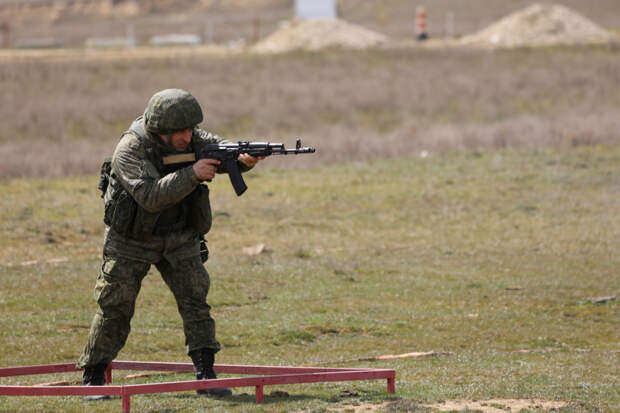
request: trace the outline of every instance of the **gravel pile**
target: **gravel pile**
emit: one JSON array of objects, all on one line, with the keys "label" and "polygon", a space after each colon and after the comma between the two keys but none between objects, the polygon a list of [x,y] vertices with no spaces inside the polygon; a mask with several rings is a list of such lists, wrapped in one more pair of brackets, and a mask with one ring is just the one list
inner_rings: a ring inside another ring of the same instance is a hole
[{"label": "gravel pile", "polygon": [[542,46],[560,44],[583,44],[609,41],[613,38],[612,34],[578,13],[562,5],[549,5],[535,4],[505,17],[489,27],[475,34],[462,38],[461,43],[467,45],[474,45],[496,47],[515,47]]},{"label": "gravel pile", "polygon": [[272,34],[259,42],[251,50],[258,53],[280,53],[295,50],[318,50],[331,47],[339,47],[351,49],[363,49],[380,45],[389,39],[384,35],[337,19],[321,19],[317,20],[295,21],[288,23]]}]

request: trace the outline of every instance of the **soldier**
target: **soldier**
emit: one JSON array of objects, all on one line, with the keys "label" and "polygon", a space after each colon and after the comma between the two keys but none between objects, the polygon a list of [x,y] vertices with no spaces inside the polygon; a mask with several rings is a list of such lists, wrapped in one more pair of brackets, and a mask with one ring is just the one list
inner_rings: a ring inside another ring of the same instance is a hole
[{"label": "soldier", "polygon": [[[211,280],[203,264],[207,257],[201,255],[202,237],[211,227],[211,213],[208,187],[201,182],[215,178],[216,172],[225,172],[219,161],[214,159],[200,159],[192,165],[170,173],[165,173],[162,157],[166,155],[192,152],[209,143],[218,143],[224,140],[196,127],[203,119],[202,109],[196,99],[188,92],[178,89],[168,89],[156,93],[149,101],[143,116],[138,117],[121,137],[110,162],[102,167],[102,183],[100,187],[104,192],[106,233],[103,250],[103,264],[96,282],[95,295],[99,307],[93,319],[87,343],[77,363],[77,368],[84,368],[83,385],[104,385],[107,366],[113,360],[124,345],[130,331],[130,323],[141,284],[151,265],[155,265],[167,285],[173,293],[182,319],[188,353],[194,365],[197,379],[216,379],[213,367],[215,353],[221,348],[215,336],[215,324],[206,300]],[[243,153],[238,159],[240,170],[247,171],[261,159]],[[198,390],[198,393],[220,397],[232,394],[229,389]]]}]

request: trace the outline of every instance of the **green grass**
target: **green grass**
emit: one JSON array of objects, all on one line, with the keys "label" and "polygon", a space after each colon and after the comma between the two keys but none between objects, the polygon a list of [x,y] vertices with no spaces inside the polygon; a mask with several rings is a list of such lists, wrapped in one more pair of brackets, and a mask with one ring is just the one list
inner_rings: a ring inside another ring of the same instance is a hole
[{"label": "green grass", "polygon": [[[211,185],[215,224],[208,237],[211,257],[207,267],[212,277],[211,303],[223,347],[218,363],[281,365],[318,365],[390,368],[397,370],[397,397],[428,402],[447,399],[536,398],[570,401],[567,411],[617,411],[620,407],[620,314],[618,301],[592,305],[587,298],[618,295],[620,275],[620,146],[596,146],[519,152],[501,151],[435,155],[430,157],[343,164],[319,169],[291,171],[268,169],[268,160],[247,175],[248,193],[237,199],[226,177],[220,177]],[[0,274],[0,367],[74,361],[81,351],[95,306],[91,296],[99,263],[102,209],[94,177],[51,180],[17,180],[0,182]],[[220,401],[199,398],[189,393],[132,397],[133,412],[249,411],[323,411],[361,400],[379,403],[388,397],[383,381],[266,387],[265,405],[254,405],[252,389],[236,389],[233,399]],[[184,353],[182,331],[173,298],[155,271],[144,281],[129,341],[118,358],[133,360],[188,361]],[[83,411],[87,408],[79,398],[0,398],[1,412]],[[454,354],[435,358],[355,361],[380,355],[434,350]],[[3,379],[0,383],[35,383],[79,376],[65,375]],[[121,411],[120,399],[87,406],[91,412]],[[242,255],[242,248],[264,242],[267,252],[253,257]],[[189,379],[189,375],[152,377],[141,381]],[[271,390],[287,391],[291,397],[269,397]],[[342,390],[352,390],[358,396],[340,397]]]}]

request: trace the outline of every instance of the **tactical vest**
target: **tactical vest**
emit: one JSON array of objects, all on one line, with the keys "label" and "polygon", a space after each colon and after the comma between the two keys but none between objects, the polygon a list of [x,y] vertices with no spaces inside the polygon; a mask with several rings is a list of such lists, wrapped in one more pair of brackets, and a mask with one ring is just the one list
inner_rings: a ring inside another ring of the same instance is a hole
[{"label": "tactical vest", "polygon": [[[111,158],[106,158],[101,168],[101,176],[99,186],[105,206],[104,223],[114,229],[117,233],[127,236],[141,237],[151,235],[165,236],[171,233],[191,228],[201,235],[207,233],[210,229],[212,220],[208,188],[204,185],[198,185],[193,192],[180,202],[172,207],[160,212],[149,212],[142,208],[120,184],[116,178],[111,166]],[[152,163],[161,175],[165,175],[161,154],[155,143],[148,138],[144,129],[141,116],[133,122],[128,131],[123,134],[121,138],[128,133],[134,133],[140,140],[145,149],[147,160]]]}]

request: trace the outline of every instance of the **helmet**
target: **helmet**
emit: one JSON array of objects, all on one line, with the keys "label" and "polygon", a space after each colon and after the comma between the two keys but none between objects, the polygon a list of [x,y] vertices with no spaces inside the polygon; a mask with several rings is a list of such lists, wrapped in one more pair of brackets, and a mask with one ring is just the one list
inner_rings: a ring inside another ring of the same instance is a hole
[{"label": "helmet", "polygon": [[194,127],[203,121],[203,116],[201,108],[198,102],[191,94],[184,90],[178,89],[165,89],[154,94],[149,101],[144,114],[146,130],[151,133],[163,134]]}]

